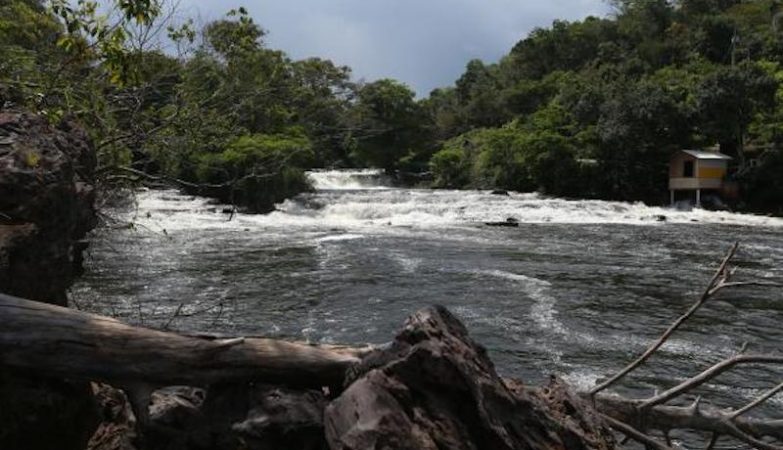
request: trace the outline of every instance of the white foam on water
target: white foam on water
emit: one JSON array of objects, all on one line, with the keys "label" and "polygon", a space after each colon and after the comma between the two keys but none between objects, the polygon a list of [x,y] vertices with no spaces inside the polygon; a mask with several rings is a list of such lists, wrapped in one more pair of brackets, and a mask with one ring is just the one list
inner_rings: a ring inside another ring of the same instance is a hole
[{"label": "white foam on water", "polygon": [[601,377],[602,376],[586,367],[569,372],[560,374],[561,378],[569,385],[573,387],[578,392],[586,392],[596,386]]},{"label": "white foam on water", "polygon": [[556,299],[549,294],[551,283],[540,279],[520,274],[513,273],[499,270],[476,271],[477,274],[490,276],[504,279],[512,281],[519,285],[526,296],[533,300],[530,312],[530,316],[539,328],[544,330],[548,330],[562,336],[568,334],[564,325],[557,317],[556,304]]},{"label": "white foam on water", "polygon": [[[619,334],[600,336],[569,329],[559,318],[556,306],[557,300],[550,292],[552,284],[547,281],[525,275],[499,270],[481,270],[473,272],[479,275],[489,276],[504,279],[519,285],[523,293],[533,301],[530,310],[530,316],[538,328],[555,334],[565,341],[580,345],[585,345],[597,349],[610,349],[624,347],[637,347],[641,349],[647,348],[652,342],[635,335]],[[719,354],[722,350],[721,345],[707,346],[675,338],[669,340],[662,346],[661,351],[672,354],[686,356],[699,354],[704,355]]]},{"label": "white foam on water", "polygon": [[400,267],[404,273],[411,274],[415,274],[419,267],[423,262],[423,258],[418,258],[410,257],[400,252],[392,252],[390,256]]},{"label": "white foam on water", "polygon": [[668,223],[702,223],[778,227],[783,226],[783,219],[771,217],[701,210],[685,211],[649,206],[639,203],[628,203],[591,200],[569,200],[543,197],[537,194],[513,194],[509,196],[496,196],[484,191],[468,191],[385,189],[318,192],[295,198],[278,205],[278,211],[264,218],[262,223],[272,226],[308,225],[362,227],[395,226],[410,226],[422,228],[442,228],[469,224],[481,225],[485,222],[504,221],[510,217],[522,223],[585,224],[624,224],[664,226]]},{"label": "white foam on water", "polygon": [[359,234],[339,234],[335,235],[330,235],[322,237],[316,239],[316,242],[320,243],[339,242],[355,240],[362,239],[366,237],[366,236]]},{"label": "white foam on water", "polygon": [[368,189],[386,189],[388,182],[381,169],[351,169],[347,170],[316,170],[305,172],[316,190],[345,190]]},{"label": "white foam on water", "polygon": [[[174,191],[145,191],[137,194],[138,208],[127,215],[126,220],[158,232],[216,228],[239,229],[285,235],[295,228],[297,232],[328,229],[355,230],[361,232],[388,233],[390,228],[409,228],[418,230],[473,227],[483,226],[483,222],[495,222],[513,218],[522,224],[626,224],[650,226],[665,226],[669,224],[702,223],[760,227],[783,227],[782,218],[700,210],[682,211],[633,203],[548,198],[537,194],[523,194],[513,193],[509,196],[499,196],[483,191],[424,190],[358,187],[371,182],[351,181],[354,175],[330,172],[317,172],[323,181],[320,185],[332,188],[298,196],[279,204],[275,212],[264,215],[240,214],[229,215],[222,212],[225,206],[212,204],[208,199],[182,195]],[[354,171],[361,175],[370,171]]]}]

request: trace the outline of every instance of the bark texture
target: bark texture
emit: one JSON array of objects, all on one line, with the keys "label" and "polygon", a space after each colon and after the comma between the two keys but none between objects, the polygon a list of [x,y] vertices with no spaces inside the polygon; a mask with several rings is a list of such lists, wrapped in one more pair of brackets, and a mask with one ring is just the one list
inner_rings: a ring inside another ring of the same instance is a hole
[{"label": "bark texture", "polygon": [[0,365],[22,370],[38,371],[47,375],[87,380],[99,380],[129,388],[132,402],[136,394],[150,396],[155,387],[182,384],[196,386],[245,381],[259,381],[304,387],[341,386],[346,369],[359,360],[364,350],[330,346],[318,346],[286,341],[257,338],[212,339],[187,336],[127,325],[110,318],[61,307],[12,297],[0,294]]}]

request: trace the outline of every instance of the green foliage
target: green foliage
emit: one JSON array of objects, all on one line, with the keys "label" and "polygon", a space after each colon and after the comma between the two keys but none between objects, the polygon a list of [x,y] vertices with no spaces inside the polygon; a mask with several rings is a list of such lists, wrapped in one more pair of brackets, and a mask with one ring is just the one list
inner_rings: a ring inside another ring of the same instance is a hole
[{"label": "green foliage", "polygon": [[[319,58],[293,61],[282,51],[266,48],[264,29],[241,7],[195,31],[192,20],[176,23],[157,0],[112,0],[112,15],[88,0],[8,0],[0,3],[0,104],[27,107],[56,121],[67,116],[81,119],[96,142],[101,166],[127,165],[191,182],[226,187],[212,194],[262,210],[307,187],[302,169],[314,166],[372,166],[394,171],[432,171],[436,186],[538,190],[549,194],[663,202],[666,196],[666,165],[673,150],[716,145],[737,159],[746,194],[763,200],[744,202],[757,210],[778,199],[779,185],[770,178],[779,168],[779,146],[783,144],[783,15],[777,0],[613,0],[614,16],[556,23],[533,31],[496,64],[471,60],[453,86],[435,90],[422,101],[406,85],[389,79],[353,84],[350,69]],[[176,44],[177,56],[157,50],[147,38],[159,31]],[[770,149],[755,167],[745,163],[745,149]]]},{"label": "green foliage", "polygon": [[260,50],[263,46],[262,37],[267,33],[249,17],[247,10],[242,7],[237,10],[232,10],[227,13],[228,19],[216,21],[207,25],[204,32],[208,45],[219,55],[231,63],[235,63],[242,58],[247,57]]},{"label": "green foliage", "polygon": [[[315,166],[346,165],[353,149],[380,148],[385,138],[399,143],[398,158],[410,164],[429,158],[415,152],[413,137],[423,125],[405,115],[419,110],[411,92],[377,92],[369,87],[358,102],[356,87],[350,80],[350,69],[319,58],[292,62],[285,53],[265,47],[264,32],[243,7],[230,11],[224,18],[207,24],[199,33],[204,39],[197,45],[192,19],[177,23],[166,3],[153,0],[115,0],[98,8],[97,2],[50,0],[45,4],[34,0],[10,0],[0,6],[0,104],[27,107],[56,121],[68,115],[84,122],[97,147],[101,173],[111,174],[113,166],[127,166],[209,186],[206,193],[259,210],[269,210],[274,203],[308,188],[303,169]],[[158,50],[157,44],[165,36],[176,44],[177,56]],[[386,133],[383,137],[375,132],[381,128]],[[405,101],[395,104],[394,95]],[[406,126],[417,131],[406,134]]]},{"label": "green foliage", "polygon": [[778,88],[778,82],[760,67],[755,65],[745,64],[740,67],[732,67],[720,68],[705,78],[697,88],[696,95],[697,107],[705,133],[719,142],[726,153],[743,158],[742,148],[749,125],[757,114],[768,111],[775,107],[775,95]]},{"label": "green foliage", "polygon": [[201,182],[219,182],[223,180],[225,172],[231,174],[233,178],[240,178],[249,174],[262,174],[273,173],[283,166],[288,165],[299,167],[304,167],[309,165],[313,158],[313,151],[310,142],[301,129],[293,129],[286,133],[269,135],[261,134],[242,136],[229,143],[223,151],[216,153],[205,153],[196,155],[198,162],[197,176]]},{"label": "green foliage", "polygon": [[[401,159],[408,158],[411,153],[415,155],[426,152],[424,138],[426,130],[422,127],[423,115],[421,107],[414,99],[415,93],[405,85],[390,79],[383,79],[363,86],[358,89],[356,103],[350,112],[351,125],[354,131],[355,146],[351,155],[352,160],[358,164],[381,168],[390,171],[399,168]],[[425,160],[431,155],[426,154]]]},{"label": "green foliage", "polygon": [[244,205],[256,211],[269,211],[274,204],[310,188],[302,168],[310,165],[314,157],[312,145],[301,128],[293,128],[284,133],[267,135],[261,134],[241,136],[228,144],[225,150],[215,153],[201,153],[193,155],[195,159],[197,181],[206,185],[225,183],[225,188],[216,192],[222,200]]},{"label": "green foliage", "polygon": [[[767,167],[776,167],[775,157],[764,157],[752,170],[747,167],[744,148],[777,148],[783,144],[783,26],[783,12],[777,0],[612,0],[616,12],[608,18],[590,18],[575,22],[555,21],[551,27],[537,29],[518,42],[498,64],[488,65],[472,60],[453,88],[437,89],[422,103],[432,125],[431,135],[443,144],[429,163],[438,187],[499,187],[571,195],[663,203],[667,197],[667,169],[670,156],[675,150],[720,145],[721,150],[734,156],[740,173],[747,181],[746,196],[755,196],[763,182],[779,188],[766,178]],[[775,196],[765,194],[762,203],[745,201],[757,210],[770,203]],[[568,179],[564,185],[548,183]]]},{"label": "green foliage", "polygon": [[539,190],[545,193],[555,195],[575,195],[578,190],[579,169],[574,156],[574,150],[567,139],[560,135],[545,131],[532,131],[514,127],[506,127],[498,129],[483,129],[470,132],[447,141],[442,149],[433,156],[430,165],[437,187],[459,188],[468,187],[487,189],[505,189],[523,191]]},{"label": "green foliage", "polygon": [[770,211],[779,215],[783,215],[783,176],[783,151],[775,149],[765,153],[759,160],[759,164],[741,174],[740,180],[748,206],[753,209]]},{"label": "green foliage", "polygon": [[458,146],[447,144],[443,149],[434,154],[430,161],[430,167],[434,177],[434,186],[444,188],[459,188],[467,186],[470,182],[470,162],[465,150]]}]

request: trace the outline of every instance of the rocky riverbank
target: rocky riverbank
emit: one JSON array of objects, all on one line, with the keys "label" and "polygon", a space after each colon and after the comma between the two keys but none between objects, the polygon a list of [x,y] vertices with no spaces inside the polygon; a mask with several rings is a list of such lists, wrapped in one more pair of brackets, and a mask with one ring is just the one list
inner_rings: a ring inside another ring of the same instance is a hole
[{"label": "rocky riverbank", "polygon": [[126,395],[121,391],[105,385],[95,385],[97,397],[102,406],[103,421],[89,442],[89,450],[178,449],[262,450],[281,449],[323,450],[414,449],[430,450],[443,449],[610,449],[616,446],[613,435],[592,408],[570,392],[568,387],[556,380],[541,388],[526,387],[521,381],[504,380],[497,373],[484,348],[470,338],[464,326],[444,308],[432,307],[413,314],[391,344],[366,356],[346,374],[341,391],[295,389],[281,385],[250,383],[215,385],[203,389],[191,387],[170,387],[153,392],[148,410],[149,420],[137,421]]},{"label": "rocky riverbank", "polygon": [[0,292],[40,301],[62,305],[67,303],[66,291],[81,269],[82,253],[86,247],[85,234],[96,225],[96,213],[94,207],[94,174],[96,166],[95,151],[85,131],[72,122],[64,121],[57,126],[51,126],[45,118],[27,113],[0,111]]}]

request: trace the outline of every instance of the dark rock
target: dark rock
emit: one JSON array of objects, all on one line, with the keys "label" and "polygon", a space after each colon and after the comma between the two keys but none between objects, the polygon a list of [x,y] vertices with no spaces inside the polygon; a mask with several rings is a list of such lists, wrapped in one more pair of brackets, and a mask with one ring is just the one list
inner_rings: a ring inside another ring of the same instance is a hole
[{"label": "dark rock", "polygon": [[0,292],[25,298],[63,305],[67,303],[66,290],[80,270],[81,254],[85,247],[81,239],[96,223],[93,182],[96,163],[95,152],[85,132],[72,122],[64,122],[55,129],[43,117],[22,113],[0,112],[0,138],[5,144],[0,152]]},{"label": "dark rock", "polygon": [[162,388],[153,393],[148,411],[150,422],[149,426],[143,430],[143,441],[147,450],[162,450],[213,449],[213,431],[211,427],[211,420],[204,415],[203,406],[207,394],[203,389],[184,386]]},{"label": "dark rock", "polygon": [[505,190],[493,190],[492,192],[491,190],[491,195],[497,195],[506,196],[510,196],[509,192]]},{"label": "dark rock", "polygon": [[327,401],[321,392],[298,392],[276,387],[262,389],[256,392],[253,397],[254,404],[248,412],[245,420],[234,424],[231,428],[248,449],[257,450],[293,449],[306,450],[318,450],[327,449],[323,426],[323,412]]},{"label": "dark rock", "polygon": [[211,449],[210,438],[207,421],[200,410],[206,394],[203,389],[181,386],[163,388],[153,392],[148,410],[150,423],[143,431],[143,439],[140,440],[136,429],[137,421],[133,414],[128,398],[124,392],[110,385],[95,385],[95,395],[102,412],[102,422],[90,440],[87,450],[135,450],[140,447],[149,450]]},{"label": "dark rock", "polygon": [[203,389],[184,386],[166,387],[156,391],[152,395],[149,411],[150,419],[156,425],[179,429],[187,429],[189,425],[193,423],[194,419],[201,415],[201,407],[206,397],[206,393]]},{"label": "dark rock", "polygon": [[134,443],[137,436],[135,430],[136,421],[127,398],[123,391],[104,384],[93,384],[94,395],[100,407],[102,421],[91,438],[86,448],[88,450],[136,450]]},{"label": "dark rock", "polygon": [[573,389],[560,379],[552,376],[547,385],[540,388],[532,388],[517,380],[508,379],[504,380],[507,387],[518,397],[525,397],[537,399],[564,428],[562,435],[566,444],[566,448],[592,448],[596,449],[611,448],[606,445],[614,446],[614,435],[600,417],[599,413],[589,405],[579,396],[575,394]]},{"label": "dark rock", "polygon": [[[85,132],[72,122],[65,122],[54,128],[42,117],[29,114],[0,111],[0,292],[30,299],[63,305],[67,303],[66,292],[72,281],[81,271],[82,253],[87,246],[82,237],[96,225],[93,183],[96,160],[95,152]],[[89,383],[49,379],[45,373],[0,375],[0,449],[84,449],[98,422],[97,409]]]},{"label": "dark rock", "polygon": [[498,227],[518,227],[519,223],[518,219],[511,217],[510,217],[503,221],[485,222],[485,225],[489,226]]},{"label": "dark rock", "polygon": [[348,377],[347,390],[326,408],[325,425],[327,439],[331,449],[467,449],[610,449],[615,446],[611,433],[573,397],[564,394],[560,397],[535,394],[523,389],[509,387],[497,374],[484,348],[471,340],[464,326],[443,307],[434,307],[419,312],[409,318],[403,330],[389,347],[370,354]]},{"label": "dark rock", "polygon": [[[245,384],[212,386],[208,391],[190,387],[169,387],[153,392],[149,412],[150,423],[142,432],[145,450],[235,450],[239,448],[250,450],[327,450],[323,427],[323,411],[327,401],[325,395],[318,391],[298,391],[276,386]],[[133,450],[135,421],[132,417],[126,396],[119,390],[109,396],[123,405],[115,410],[122,412],[109,415],[93,437],[89,450]]]}]

